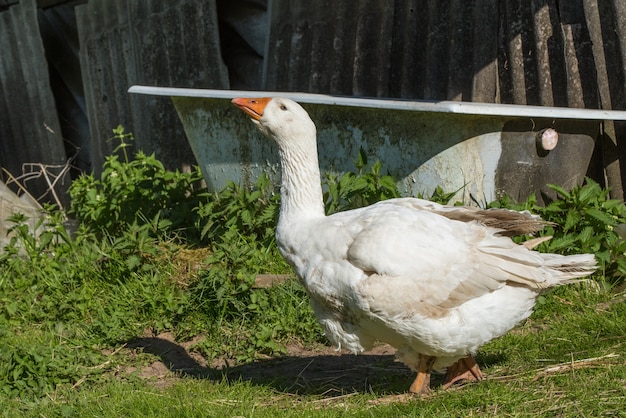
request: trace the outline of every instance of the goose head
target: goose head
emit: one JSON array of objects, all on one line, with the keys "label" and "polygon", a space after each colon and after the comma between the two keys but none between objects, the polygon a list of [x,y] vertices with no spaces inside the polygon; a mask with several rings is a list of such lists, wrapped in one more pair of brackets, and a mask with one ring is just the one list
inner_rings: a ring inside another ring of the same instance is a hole
[{"label": "goose head", "polygon": [[306,111],[297,103],[289,99],[277,97],[275,98],[236,98],[232,100],[232,103],[246,113],[257,126],[262,133],[275,141],[281,150],[299,143],[315,141],[316,135],[316,127]]},{"label": "goose head", "polygon": [[317,153],[316,128],[308,113],[297,103],[287,98],[235,98],[231,102],[248,115],[264,135],[268,136],[278,145],[281,167],[281,211],[279,219],[278,231],[290,229],[296,223],[307,217],[324,217],[323,195],[320,180],[320,174]]}]

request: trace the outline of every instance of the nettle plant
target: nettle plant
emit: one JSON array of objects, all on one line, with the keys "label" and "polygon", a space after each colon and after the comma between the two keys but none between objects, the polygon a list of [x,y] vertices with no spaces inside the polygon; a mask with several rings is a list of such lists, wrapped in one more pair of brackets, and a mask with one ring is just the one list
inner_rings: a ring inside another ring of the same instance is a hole
[{"label": "nettle plant", "polygon": [[340,211],[353,209],[369,205],[381,200],[399,197],[400,195],[395,179],[391,176],[382,174],[382,163],[379,161],[374,162],[367,172],[368,160],[365,152],[362,148],[355,163],[356,172],[346,172],[340,176],[329,173],[325,173],[323,182],[325,187],[324,199],[326,210],[329,214]]},{"label": "nettle plant", "polygon": [[539,251],[565,254],[586,253],[594,253],[600,267],[600,271],[610,284],[616,285],[622,283],[626,274],[626,233],[626,207],[623,202],[609,198],[609,189],[604,189],[594,180],[587,178],[583,185],[574,187],[570,192],[557,185],[547,185],[558,194],[558,198],[543,206],[538,205],[535,196],[530,196],[524,203],[516,204],[506,197],[491,203],[489,207],[505,207],[518,210],[527,210],[539,215],[546,221],[553,223],[540,232],[540,236],[552,236],[552,239],[543,243],[538,247]]},{"label": "nettle plant", "polygon": [[202,180],[202,175],[197,168],[189,173],[167,170],[154,154],[148,155],[138,150],[133,159],[129,158],[127,149],[133,140],[132,134],[124,132],[123,126],[118,126],[113,132],[113,140],[120,141],[113,155],[106,157],[100,180],[92,174],[86,174],[73,181],[69,191],[72,202],[70,211],[84,227],[102,234],[117,235],[135,223],[151,224],[164,235],[175,231],[181,233],[195,233],[189,227],[193,225],[194,209],[203,198],[203,191],[197,189],[196,184]]}]

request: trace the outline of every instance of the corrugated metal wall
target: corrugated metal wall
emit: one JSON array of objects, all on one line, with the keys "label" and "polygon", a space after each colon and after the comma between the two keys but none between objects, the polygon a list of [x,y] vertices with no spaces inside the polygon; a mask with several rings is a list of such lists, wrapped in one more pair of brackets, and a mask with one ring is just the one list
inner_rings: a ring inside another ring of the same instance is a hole
[{"label": "corrugated metal wall", "polygon": [[[265,88],[271,90],[302,90],[321,93],[442,100],[456,100],[597,108],[599,104],[595,65],[590,34],[583,4],[592,1],[523,0],[441,1],[437,0],[355,1],[347,2],[293,0],[289,1],[273,1],[270,10],[271,27],[265,64]],[[596,29],[599,33],[616,28],[608,14]]]},{"label": "corrugated metal wall", "polygon": [[154,152],[171,168],[182,168],[196,163],[171,102],[167,99],[127,95],[127,88],[134,84],[212,88],[228,88],[227,71],[221,60],[215,1],[185,0],[172,2],[137,0],[92,0],[87,4],[76,8],[81,51],[81,63],[91,129],[94,167],[100,167],[106,155],[110,154],[117,144],[106,140],[112,136],[111,129],[121,124],[134,133],[137,147],[149,153]]},{"label": "corrugated metal wall", "polygon": [[478,2],[466,2],[408,1],[395,3],[394,18],[393,42],[391,58],[390,95],[395,97],[437,100],[444,97],[454,100],[489,102],[497,102],[497,72],[495,56],[498,49],[498,0],[486,0]]},{"label": "corrugated metal wall", "polygon": [[110,155],[117,144],[109,140],[113,135],[111,130],[120,124],[134,132],[133,119],[129,98],[126,92],[127,87],[137,80],[136,73],[136,62],[132,49],[131,34],[126,7],[120,7],[119,2],[107,2],[95,1],[75,8],[80,47],[80,59],[83,83],[91,134],[93,167],[97,170],[102,164],[106,155]]},{"label": "corrugated metal wall", "polygon": [[[597,89],[599,93],[600,107],[607,109],[626,109],[626,3],[622,0],[608,0],[590,1],[584,1],[584,9],[592,51],[595,72],[597,76]],[[626,123],[609,121],[604,124],[599,150],[606,178],[613,191],[612,195],[616,198],[625,199],[624,186],[626,179]]]},{"label": "corrugated metal wall", "polygon": [[[454,100],[588,108],[625,109],[626,3],[622,0],[484,0],[476,1],[402,0],[390,1],[378,0],[309,2],[305,0],[274,0],[270,8],[270,29],[264,71],[264,88],[270,90],[302,91],[332,94],[441,100]],[[598,157],[606,168],[607,178],[617,197],[623,198],[621,159],[626,158],[626,151],[619,138],[624,138],[626,130],[621,126],[609,122],[601,138]]]},{"label": "corrugated metal wall", "polygon": [[[54,98],[51,90],[43,45],[37,22],[37,9],[35,0],[23,0],[20,4],[0,14],[0,49],[3,53],[0,57],[0,165],[16,177],[22,175],[24,168],[35,176],[37,172],[41,173],[42,167],[23,167],[23,163],[41,163],[46,165],[50,175],[49,180],[54,181],[56,176],[63,172],[62,167],[66,162],[66,156]],[[50,190],[45,176],[33,177],[26,183],[32,195],[38,198]],[[68,200],[65,190],[69,182],[69,174],[65,173],[58,180],[54,189],[62,204],[67,204]],[[1,173],[3,180],[8,178]]]},{"label": "corrugated metal wall", "polygon": [[[221,58],[215,1],[191,0],[172,2],[164,2],[160,0],[134,0],[127,3],[129,8],[133,34],[132,39],[137,62],[137,83],[162,86],[182,86],[192,88],[206,88],[229,89],[228,72]],[[170,161],[171,167],[191,166],[196,163],[178,117],[174,113],[171,101],[163,98],[149,98],[132,95],[131,102],[139,117],[135,121],[134,128],[136,132],[141,132],[142,138],[138,138],[138,145],[146,149],[151,149]]]}]

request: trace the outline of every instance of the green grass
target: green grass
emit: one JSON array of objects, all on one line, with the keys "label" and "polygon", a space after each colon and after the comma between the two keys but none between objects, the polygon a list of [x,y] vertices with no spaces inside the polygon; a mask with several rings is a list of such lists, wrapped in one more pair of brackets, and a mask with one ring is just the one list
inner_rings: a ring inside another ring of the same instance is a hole
[{"label": "green grass", "polygon": [[[363,369],[370,369],[370,379],[349,387],[336,380],[341,360],[328,365],[318,362],[312,378],[305,373],[309,358],[289,371],[283,367],[284,357],[267,358],[252,365],[240,365],[224,371],[206,370],[196,376],[167,372],[164,377],[142,378],[140,371],[161,357],[121,346],[122,342],[87,347],[88,335],[70,337],[86,327],[71,323],[50,328],[29,326],[26,334],[9,336],[3,333],[3,343],[9,342],[12,348],[19,347],[50,359],[45,369],[36,372],[60,375],[66,369],[68,382],[61,375],[56,387],[48,388],[39,396],[4,396],[0,401],[0,408],[5,416],[111,416],[330,416],[619,416],[626,408],[626,304],[610,292],[593,290],[578,285],[547,293],[530,319],[507,335],[484,346],[477,357],[488,379],[482,382],[447,391],[436,389],[428,398],[391,398],[405,392],[413,376],[390,359],[374,358],[371,364],[355,362],[354,356],[343,356],[347,373],[363,374]],[[285,303],[289,308],[278,308],[284,315],[293,314],[299,308],[308,311],[298,298]],[[272,289],[273,294],[293,295],[294,282]]]},{"label": "green grass", "polygon": [[[134,377],[118,377],[111,371],[96,384],[61,388],[44,397],[29,401],[5,399],[0,405],[6,417],[20,412],[27,416],[175,416],[179,417],[234,416],[470,416],[623,416],[625,405],[626,367],[624,363],[624,322],[626,311],[622,303],[597,310],[597,304],[607,299],[601,295],[583,295],[575,289],[558,291],[559,303],[566,302],[558,314],[542,318],[539,312],[526,324],[509,335],[486,346],[479,354],[479,359],[489,377],[486,381],[450,391],[437,390],[428,398],[381,403],[379,398],[405,390],[396,382],[388,388],[380,387],[372,391],[352,391],[332,396],[284,391],[270,382],[249,380],[229,381],[217,374],[213,377],[199,378],[183,377],[164,389]],[[597,361],[584,360],[599,356]],[[407,385],[410,379],[404,376]]]},{"label": "green grass", "polygon": [[[615,286],[623,286],[626,243],[613,229],[626,222],[626,206],[607,199],[607,193],[592,182],[571,192],[560,191],[564,199],[541,209],[530,200],[518,206],[504,200],[493,205],[531,209],[566,227],[549,227],[556,241],[543,247],[548,251],[579,252],[581,248],[598,253],[603,269],[587,284],[558,288],[540,297],[534,315],[512,332],[484,346],[476,357],[488,379],[480,383],[445,391],[436,388],[442,377],[434,378],[434,393],[424,399],[404,396],[414,375],[389,355],[364,356],[338,355],[329,348],[312,313],[305,290],[295,279],[268,289],[254,287],[256,274],[292,272],[278,253],[273,236],[280,199],[263,176],[252,192],[233,184],[218,194],[195,189],[199,173],[170,173],[152,156],[139,154],[129,162],[127,154],[108,160],[101,181],[86,175],[72,184],[73,214],[81,223],[76,235],[70,235],[63,226],[63,214],[50,208],[37,239],[19,214],[13,217],[12,240],[0,255],[0,415],[42,417],[73,416],[90,417],[321,416],[624,416],[626,409],[626,302]],[[382,174],[378,162],[367,171],[363,154],[357,162],[358,173],[327,178],[327,211],[347,209],[397,195],[393,180]],[[124,144],[128,137],[119,127],[115,134]],[[210,364],[218,360],[230,366],[219,370]],[[440,190],[436,198],[445,202],[450,196]]]}]

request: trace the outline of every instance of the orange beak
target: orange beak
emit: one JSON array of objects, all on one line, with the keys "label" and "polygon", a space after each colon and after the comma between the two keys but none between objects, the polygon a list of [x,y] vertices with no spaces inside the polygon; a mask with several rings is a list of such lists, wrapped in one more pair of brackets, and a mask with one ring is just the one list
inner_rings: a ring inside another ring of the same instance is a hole
[{"label": "orange beak", "polygon": [[236,98],[232,100],[232,103],[243,111],[254,120],[259,121],[263,115],[264,109],[271,99],[272,98]]}]

